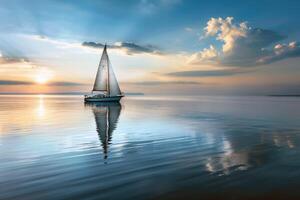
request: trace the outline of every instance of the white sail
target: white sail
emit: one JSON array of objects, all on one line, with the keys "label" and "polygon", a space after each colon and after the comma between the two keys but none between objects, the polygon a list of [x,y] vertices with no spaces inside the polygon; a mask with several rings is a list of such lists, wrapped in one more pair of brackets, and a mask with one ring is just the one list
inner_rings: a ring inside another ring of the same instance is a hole
[{"label": "white sail", "polygon": [[107,64],[109,64],[108,71],[109,87],[109,95],[112,96],[116,96],[121,95],[121,91],[115,75],[110,62],[108,59],[109,63]]},{"label": "white sail", "polygon": [[93,88],[93,91],[107,91],[109,87],[108,84],[108,66],[109,60],[108,62],[108,57],[106,49],[106,45],[105,45],[101,58],[98,68],[97,74],[95,80]]},{"label": "white sail", "polygon": [[110,62],[109,59],[106,48],[106,44],[105,46],[102,55],[99,65],[95,81],[93,89],[93,91],[104,91],[109,96],[116,96],[121,95],[121,91]]}]

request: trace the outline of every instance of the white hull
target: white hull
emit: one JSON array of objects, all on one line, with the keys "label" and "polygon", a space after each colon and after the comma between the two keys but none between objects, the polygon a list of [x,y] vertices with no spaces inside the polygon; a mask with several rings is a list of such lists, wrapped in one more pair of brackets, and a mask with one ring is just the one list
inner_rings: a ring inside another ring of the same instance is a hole
[{"label": "white hull", "polygon": [[85,99],[83,99],[87,102],[119,102],[123,96],[111,96],[109,97],[85,97]]}]

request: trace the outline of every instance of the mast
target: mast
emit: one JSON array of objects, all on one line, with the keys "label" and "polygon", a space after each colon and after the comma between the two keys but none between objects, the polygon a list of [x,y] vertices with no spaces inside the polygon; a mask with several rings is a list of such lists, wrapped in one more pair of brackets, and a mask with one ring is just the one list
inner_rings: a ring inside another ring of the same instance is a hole
[{"label": "mast", "polygon": [[109,97],[110,95],[110,80],[109,82],[110,78],[109,77],[110,71],[109,67],[110,68],[109,64],[110,66],[109,58],[107,52],[106,42],[105,45],[104,49],[106,54],[107,60],[107,67],[108,65],[107,74],[107,93]]}]

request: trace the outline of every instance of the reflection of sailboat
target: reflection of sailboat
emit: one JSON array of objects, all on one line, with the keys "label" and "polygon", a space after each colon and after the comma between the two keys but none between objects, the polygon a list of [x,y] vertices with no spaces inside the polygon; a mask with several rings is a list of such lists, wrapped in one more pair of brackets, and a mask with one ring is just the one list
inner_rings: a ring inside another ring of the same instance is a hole
[{"label": "reflection of sailboat", "polygon": [[112,68],[107,52],[107,47],[105,44],[104,48],[98,68],[97,74],[96,77],[93,88],[92,93],[88,95],[85,95],[85,101],[90,102],[118,102],[124,96],[119,87],[119,85]]},{"label": "reflection of sailboat", "polygon": [[112,138],[112,134],[113,132],[116,128],[118,121],[121,109],[121,104],[117,102],[113,103],[113,102],[109,103],[89,103],[88,105],[92,106],[92,109],[94,114],[96,125],[96,129],[98,133],[103,148],[104,156],[105,160],[107,157],[108,149],[110,142]]}]

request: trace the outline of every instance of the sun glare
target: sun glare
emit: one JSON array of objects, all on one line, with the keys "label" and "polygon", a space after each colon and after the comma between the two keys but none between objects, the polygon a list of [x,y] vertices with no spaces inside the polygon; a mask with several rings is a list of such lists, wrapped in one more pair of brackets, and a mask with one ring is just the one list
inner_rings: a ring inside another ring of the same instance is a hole
[{"label": "sun glare", "polygon": [[45,84],[51,79],[52,75],[52,73],[47,70],[43,70],[39,71],[35,76],[34,79],[37,84]]},{"label": "sun glare", "polygon": [[45,75],[39,74],[38,74],[35,79],[36,83],[40,84],[44,84],[48,82],[47,81],[49,80],[49,77]]}]

